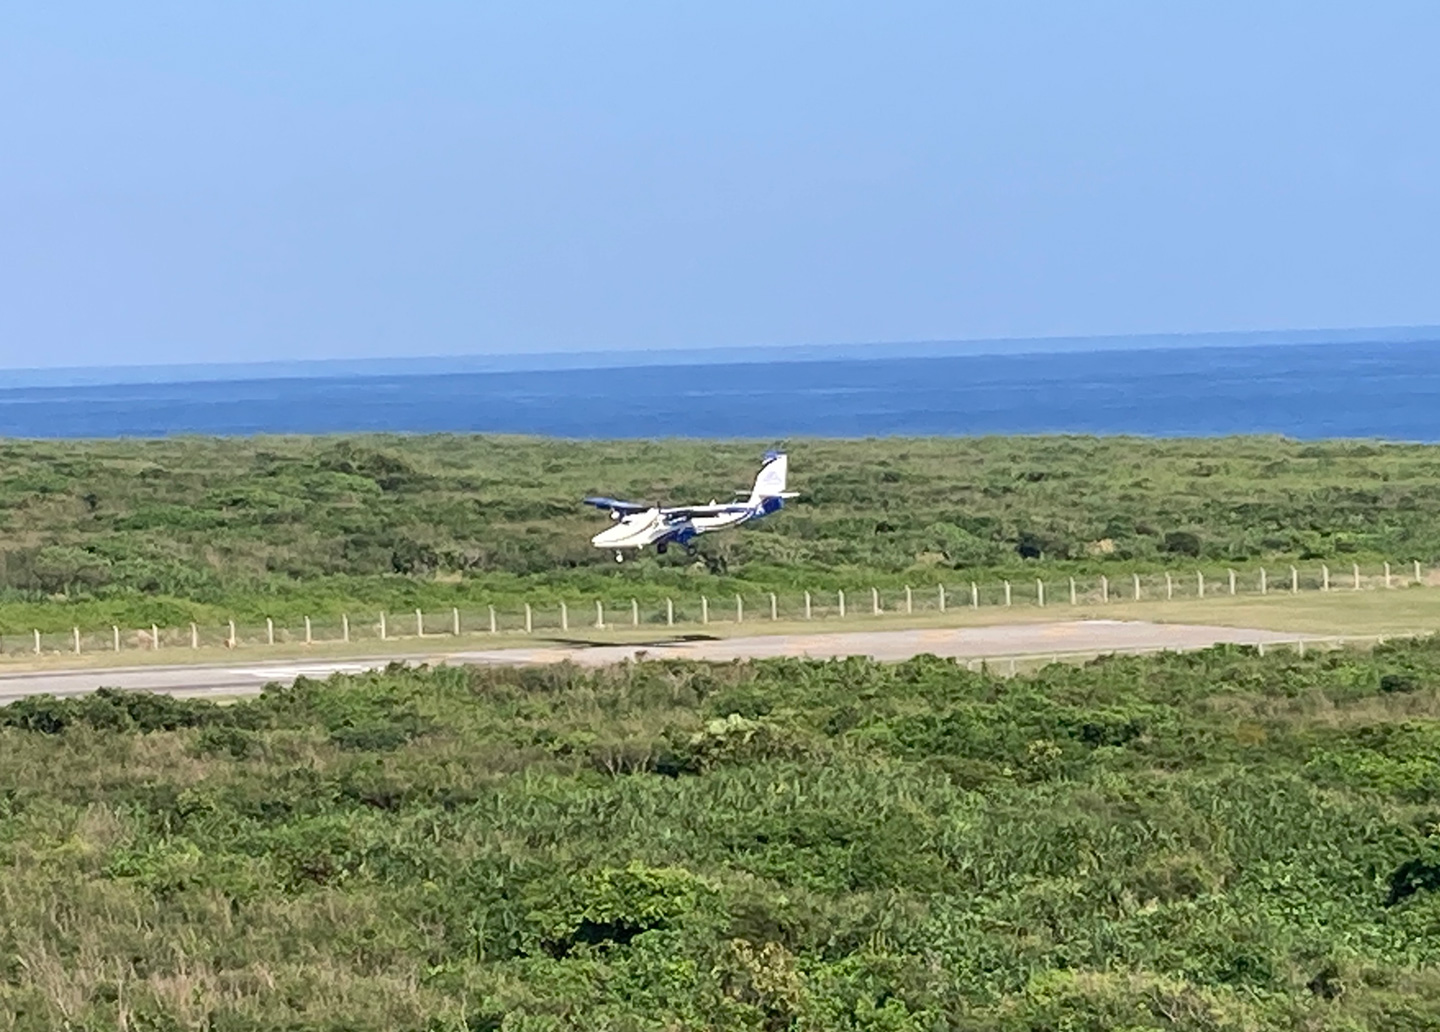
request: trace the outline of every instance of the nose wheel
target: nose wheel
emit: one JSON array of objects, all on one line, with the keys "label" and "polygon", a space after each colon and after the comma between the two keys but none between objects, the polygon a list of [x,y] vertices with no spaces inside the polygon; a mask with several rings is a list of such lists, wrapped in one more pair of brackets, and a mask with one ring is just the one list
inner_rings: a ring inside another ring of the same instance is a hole
[{"label": "nose wheel", "polygon": [[617,563],[621,563],[624,561],[624,557],[623,552],[617,550],[614,555],[615,560]]}]

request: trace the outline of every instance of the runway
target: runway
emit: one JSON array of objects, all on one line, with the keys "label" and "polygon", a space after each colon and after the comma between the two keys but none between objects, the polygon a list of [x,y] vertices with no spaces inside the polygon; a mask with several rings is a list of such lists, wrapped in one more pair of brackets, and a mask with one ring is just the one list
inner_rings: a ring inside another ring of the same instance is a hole
[{"label": "runway", "polygon": [[103,687],[191,696],[233,697],[257,694],[268,683],[291,683],[300,676],[322,679],[336,673],[359,673],[399,661],[437,665],[534,665],[567,662],[597,667],[630,659],[683,659],[725,662],[740,659],[786,657],[833,658],[864,655],[882,661],[897,661],[924,654],[961,659],[997,658],[1070,653],[1097,653],[1197,649],[1220,643],[1251,644],[1291,641],[1308,636],[1253,629],[1130,621],[1095,620],[1001,626],[717,638],[701,636],[668,637],[638,644],[592,644],[581,639],[555,640],[531,647],[487,650],[451,650],[343,660],[237,662],[223,665],[162,665],[105,669],[37,671],[0,675],[0,705],[33,695],[75,696]]}]

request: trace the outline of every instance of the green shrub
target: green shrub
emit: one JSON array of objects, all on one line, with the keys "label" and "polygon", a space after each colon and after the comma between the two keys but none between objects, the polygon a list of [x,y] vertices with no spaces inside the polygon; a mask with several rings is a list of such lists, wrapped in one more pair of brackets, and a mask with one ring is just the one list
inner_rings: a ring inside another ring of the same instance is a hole
[{"label": "green shrub", "polygon": [[707,926],[720,919],[720,897],[713,883],[682,868],[656,868],[634,862],[622,868],[586,869],[541,887],[527,914],[528,938],[537,948],[561,958],[580,946],[603,947],[625,946],[645,932],[679,928],[691,922]]},{"label": "green shrub", "polygon": [[754,442],[553,441],[473,435],[7,442],[0,482],[0,517],[13,544],[0,548],[0,635],[108,628],[289,620],[390,609],[505,606],[546,599],[640,601],[653,616],[667,598],[884,587],[960,581],[1158,569],[1195,563],[1359,561],[1440,558],[1440,478],[1433,445],[1376,444],[1368,454],[1348,442],[1297,443],[1277,438],[1193,440],[1057,437],[792,442],[797,499],[782,514],[733,534],[703,538],[700,564],[647,555],[619,567],[587,543],[597,517],[577,500],[598,491],[647,498],[703,498],[752,469],[761,446]]},{"label": "green shrub", "polygon": [[1440,809],[1440,713],[1424,688],[1440,679],[1440,640],[1300,657],[1226,646],[1192,654],[1118,658],[1001,679],[928,656],[904,663],[776,661],[712,665],[665,661],[602,669],[405,669],[298,683],[224,706],[113,692],[0,706],[0,1016],[15,1029],[175,1027],[815,1029],[1429,1029],[1440,1012]]}]

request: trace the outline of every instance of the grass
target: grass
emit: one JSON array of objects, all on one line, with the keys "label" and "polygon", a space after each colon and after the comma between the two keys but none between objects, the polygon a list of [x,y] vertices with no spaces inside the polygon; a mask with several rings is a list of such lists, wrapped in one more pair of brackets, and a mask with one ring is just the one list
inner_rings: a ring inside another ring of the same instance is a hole
[{"label": "grass", "polygon": [[[1232,627],[1248,627],[1325,635],[1350,636],[1424,634],[1440,632],[1440,593],[1425,588],[1409,590],[1284,594],[1270,596],[1179,600],[1166,603],[1122,602],[1103,609],[1103,616],[1177,623],[1206,623]],[[1089,609],[1091,616],[1101,615],[1102,610]]]},{"label": "grass", "polygon": [[1002,678],[931,658],[902,663],[774,661],[718,665],[662,663],[587,672],[573,668],[392,670],[280,688],[227,706],[119,693],[0,707],[0,1026],[20,1032],[57,1029],[374,1030],[915,1030],[1250,1032],[1336,1028],[1420,1032],[1440,1023],[1440,641],[1422,640],[1301,657],[1230,647],[1179,656],[1125,657]]},{"label": "grass", "polygon": [[595,491],[671,501],[708,499],[749,483],[761,442],[588,442],[441,435],[0,443],[0,633],[199,623],[286,621],[361,613],[600,598],[641,599],[902,586],[1108,574],[1118,580],[1138,571],[1304,566],[1309,577],[1325,562],[1341,574],[1353,562],[1440,560],[1440,447],[1359,442],[1300,443],[1276,438],[1165,440],[1065,437],[787,442],[798,499],[781,514],[740,531],[706,537],[701,560],[652,556],[619,567],[587,541],[604,519],[577,501]]},{"label": "grass", "polygon": [[[644,664],[606,669],[399,669],[297,683],[228,705],[113,692],[0,706],[0,1029],[30,1030],[572,1030],[1206,1031],[1440,1028],[1440,643],[1429,639],[1300,656],[1237,648],[1049,666],[1008,678],[938,660]],[[1355,442],[1042,438],[787,442],[801,500],[772,520],[707,541],[704,558],[616,564],[587,546],[597,522],[575,500],[595,491],[671,500],[706,499],[749,478],[759,442],[562,442],[504,437],[379,437],[0,443],[0,625],[7,671],[69,667],[77,657],[24,655],[26,634],[128,628],[247,625],[241,649],[90,651],[81,664],[403,655],[554,640],[557,632],[316,644],[252,644],[267,615],[292,634],[302,618],[535,603],[578,603],[571,638],[621,642],[663,631],[583,628],[592,600],[678,600],[879,589],[982,583],[987,606],[913,615],[707,625],[714,636],[1095,618],[1218,624],[1317,634],[1404,634],[1440,625],[1440,591],[1373,589],[1380,561],[1440,560],[1440,447]],[[1203,571],[1214,589],[1234,566],[1248,582],[1261,564],[1272,571],[1271,595],[1153,601],[1159,571]],[[1073,575],[1088,585],[1078,606],[1032,604],[1037,576],[1055,589]],[[1355,562],[1372,590],[1314,591],[1322,563],[1341,581]],[[1146,601],[1120,601],[1132,573],[1148,574]],[[1014,581],[1016,605],[995,605],[1000,579]],[[1098,577],[1111,578],[1113,603],[1094,600]],[[1293,562],[1306,591],[1283,590]]]}]

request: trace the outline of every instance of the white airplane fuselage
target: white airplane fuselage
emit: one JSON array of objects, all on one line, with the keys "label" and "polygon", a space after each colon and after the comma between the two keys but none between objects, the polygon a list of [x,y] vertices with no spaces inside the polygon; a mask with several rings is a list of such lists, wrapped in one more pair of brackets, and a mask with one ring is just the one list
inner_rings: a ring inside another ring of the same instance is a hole
[{"label": "white airplane fuselage", "polygon": [[717,515],[695,516],[680,520],[668,520],[657,507],[641,512],[614,519],[614,525],[594,535],[591,540],[595,547],[607,549],[640,549],[663,540],[687,541],[698,534],[737,526],[752,517],[746,513],[729,513]]},{"label": "white airplane fuselage", "polygon": [[591,540],[596,547],[610,549],[639,549],[673,535],[676,530],[675,526],[666,521],[658,508],[651,509],[617,518],[609,528],[594,535]]},{"label": "white airplane fuselage", "polygon": [[769,452],[748,501],[723,504],[713,501],[708,504],[670,508],[651,506],[644,507],[610,498],[586,498],[586,503],[610,510],[612,525],[592,536],[591,541],[595,547],[614,551],[618,560],[625,550],[637,550],[653,545],[658,552],[664,552],[672,542],[693,550],[690,541],[700,534],[731,528],[777,511],[791,494],[785,491],[787,463],[784,453]]}]

